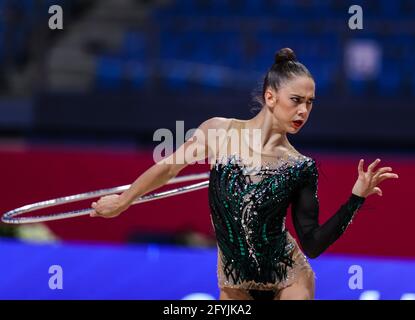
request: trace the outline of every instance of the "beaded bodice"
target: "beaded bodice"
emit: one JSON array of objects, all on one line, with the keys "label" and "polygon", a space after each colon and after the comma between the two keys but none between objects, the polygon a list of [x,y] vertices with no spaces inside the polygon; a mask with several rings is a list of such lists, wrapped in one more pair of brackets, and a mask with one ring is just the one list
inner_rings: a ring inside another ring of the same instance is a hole
[{"label": "beaded bodice", "polygon": [[236,284],[246,281],[252,281],[256,283],[275,283],[285,280],[287,276],[287,270],[292,267],[293,261],[291,257],[292,245],[287,239],[287,232],[285,228],[285,219],[290,200],[296,189],[304,179],[311,176],[316,169],[314,160],[301,155],[291,155],[284,158],[279,158],[272,162],[267,162],[258,167],[251,167],[245,164],[243,160],[234,154],[220,160],[211,168],[209,190],[209,201],[211,212],[211,217],[221,255],[223,272],[227,279]]}]

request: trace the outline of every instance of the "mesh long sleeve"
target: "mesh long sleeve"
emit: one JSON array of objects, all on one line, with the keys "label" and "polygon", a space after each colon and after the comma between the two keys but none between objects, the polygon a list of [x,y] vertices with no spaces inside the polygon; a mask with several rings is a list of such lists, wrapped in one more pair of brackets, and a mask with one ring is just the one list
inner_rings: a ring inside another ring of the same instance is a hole
[{"label": "mesh long sleeve", "polygon": [[357,212],[364,202],[366,198],[351,194],[348,199],[337,211],[334,215],[323,224],[319,225],[318,216],[319,218],[319,202],[317,193],[318,185],[318,171],[314,160],[303,172],[302,182],[292,199],[292,211],[293,223],[302,247],[305,254],[311,258],[315,258],[321,254],[343,234]]}]

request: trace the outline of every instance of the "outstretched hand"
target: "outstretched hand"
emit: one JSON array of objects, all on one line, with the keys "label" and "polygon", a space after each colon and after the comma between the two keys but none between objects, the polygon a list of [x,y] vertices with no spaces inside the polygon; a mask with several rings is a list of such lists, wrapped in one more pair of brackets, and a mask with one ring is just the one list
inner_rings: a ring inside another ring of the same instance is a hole
[{"label": "outstretched hand", "polygon": [[368,166],[368,170],[365,172],[363,167],[364,165],[364,160],[360,159],[358,166],[358,178],[354,186],[353,185],[352,193],[361,197],[366,197],[372,194],[377,194],[381,197],[383,195],[382,190],[378,186],[381,182],[387,179],[400,177],[396,174],[392,172],[392,167],[384,167],[374,170],[381,160],[377,159]]}]

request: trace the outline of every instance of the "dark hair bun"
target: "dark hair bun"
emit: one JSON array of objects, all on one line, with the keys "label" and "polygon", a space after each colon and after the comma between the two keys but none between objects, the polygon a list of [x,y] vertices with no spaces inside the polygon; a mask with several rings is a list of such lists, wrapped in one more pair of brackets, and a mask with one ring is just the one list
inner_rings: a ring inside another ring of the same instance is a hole
[{"label": "dark hair bun", "polygon": [[284,49],[280,49],[275,55],[275,64],[279,64],[284,63],[290,61],[297,61],[296,56],[293,50],[289,48],[282,48]]}]

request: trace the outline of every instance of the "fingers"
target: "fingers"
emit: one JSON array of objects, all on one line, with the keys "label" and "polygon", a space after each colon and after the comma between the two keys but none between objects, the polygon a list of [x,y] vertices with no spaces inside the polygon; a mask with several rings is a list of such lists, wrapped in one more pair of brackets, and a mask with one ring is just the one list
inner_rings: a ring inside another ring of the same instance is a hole
[{"label": "fingers", "polygon": [[379,174],[377,181],[377,183],[379,183],[387,179],[394,178],[392,179],[396,179],[400,177],[397,174],[393,173],[384,173],[380,175]]},{"label": "fingers", "polygon": [[101,197],[96,203],[95,201],[91,203],[91,208],[94,210],[91,210],[90,217],[101,217],[106,218],[113,217],[116,212],[116,203],[115,203],[118,197],[118,195],[108,195],[110,196]]},{"label": "fingers", "polygon": [[362,175],[364,171],[363,170],[364,160],[362,159],[361,158],[358,164],[358,172],[359,176],[361,173]]},{"label": "fingers", "polygon": [[373,194],[374,193],[375,193],[379,195],[380,196],[384,195],[383,194],[382,190],[378,187],[374,187],[373,191],[374,190]]},{"label": "fingers", "polygon": [[90,217],[98,217],[99,215],[97,211],[96,212],[97,202],[92,202],[91,207],[96,210],[94,210],[90,213]]},{"label": "fingers", "polygon": [[390,167],[381,167],[383,168],[379,168],[374,175],[374,178],[378,178],[380,175],[389,171],[392,171],[392,168]]},{"label": "fingers", "polygon": [[373,170],[376,166],[381,160],[379,158],[377,159],[368,166],[368,173],[373,173]]}]

